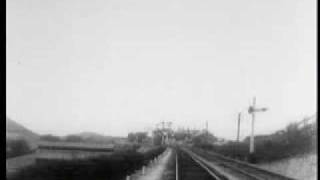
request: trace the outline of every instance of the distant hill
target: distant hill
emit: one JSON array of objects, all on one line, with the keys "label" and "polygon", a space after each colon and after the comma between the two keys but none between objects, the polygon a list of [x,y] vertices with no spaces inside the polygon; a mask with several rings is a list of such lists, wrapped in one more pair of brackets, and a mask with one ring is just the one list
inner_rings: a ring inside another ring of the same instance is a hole
[{"label": "distant hill", "polygon": [[[32,146],[30,147],[36,148],[38,143],[40,139],[40,135],[39,135],[35,133],[23,126],[11,119],[7,117],[6,120],[6,140],[8,141],[18,139],[25,139]],[[72,134],[62,137],[58,137],[62,140],[66,139],[68,137],[73,136],[77,136],[87,142],[103,143],[107,143],[107,144],[111,143],[120,144],[124,144],[127,142],[127,138],[123,137],[121,137],[107,136],[92,132],[80,132],[82,133]]]},{"label": "distant hill", "polygon": [[105,143],[120,143],[120,144],[125,142],[126,140],[126,138],[121,137],[107,136],[92,132],[82,132],[77,134],[73,134],[70,136],[78,136],[82,138],[83,140],[92,142]]},{"label": "distant hill", "polygon": [[39,135],[26,128],[18,123],[7,117],[6,118],[6,140],[8,141],[16,139],[25,139],[34,149],[37,145],[37,141],[39,140]]}]

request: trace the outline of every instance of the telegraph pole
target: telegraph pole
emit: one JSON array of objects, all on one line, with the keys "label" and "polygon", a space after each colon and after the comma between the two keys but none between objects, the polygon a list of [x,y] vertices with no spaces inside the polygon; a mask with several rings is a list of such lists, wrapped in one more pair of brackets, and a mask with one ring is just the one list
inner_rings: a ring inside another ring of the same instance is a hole
[{"label": "telegraph pole", "polygon": [[164,133],[165,125],[165,121],[160,122],[161,126],[162,124],[161,133],[161,144],[164,145],[165,143],[165,131]]},{"label": "telegraph pole", "polygon": [[237,135],[237,142],[239,142],[240,134],[240,123],[241,117],[241,113],[239,113],[238,116],[238,122]]},{"label": "telegraph pole", "polygon": [[208,121],[206,121],[206,136],[207,144],[209,142],[208,137],[209,133],[208,132]]},{"label": "telegraph pole", "polygon": [[252,117],[251,130],[250,145],[249,153],[250,151],[250,154],[254,153],[254,129],[255,113],[254,111],[256,102],[256,97],[253,98],[253,103],[251,107],[253,111],[252,111],[251,115],[252,113]]},{"label": "telegraph pole", "polygon": [[162,130],[163,130],[165,125],[165,121],[163,121],[161,122],[162,126]]}]

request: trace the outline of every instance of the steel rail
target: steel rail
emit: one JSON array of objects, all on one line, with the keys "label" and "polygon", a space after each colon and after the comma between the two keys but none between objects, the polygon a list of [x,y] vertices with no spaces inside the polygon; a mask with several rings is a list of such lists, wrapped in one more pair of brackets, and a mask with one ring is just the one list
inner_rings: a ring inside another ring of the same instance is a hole
[{"label": "steel rail", "polygon": [[[220,159],[221,162],[222,160],[222,165],[224,165],[224,166],[234,170],[243,174],[249,176],[258,180],[263,180],[266,178],[262,178],[258,176],[253,174],[252,171],[253,171],[260,173],[264,176],[272,176],[280,179],[287,180],[296,180],[293,178],[287,177],[283,175],[282,175],[272,172],[266,170],[255,166],[247,163],[236,160],[229,158],[223,156],[219,154],[211,152],[212,153],[208,153],[206,152],[207,155],[210,155],[215,157],[216,158]],[[244,167],[247,171],[241,169],[239,167],[235,167],[235,165]],[[251,172],[249,172],[248,171],[251,171]],[[233,166],[232,164],[233,162]]]},{"label": "steel rail", "polygon": [[181,149],[181,151],[185,152],[193,161],[203,169],[211,176],[215,179],[218,180],[227,180],[229,179],[215,169],[202,160],[198,157],[191,153],[194,153],[189,151],[188,151],[184,149]]},{"label": "steel rail", "polygon": [[213,177],[217,180],[223,180],[223,179],[219,177],[202,162],[193,156],[189,154],[190,157],[199,165],[205,170]]},{"label": "steel rail", "polygon": [[176,180],[179,180],[179,176],[178,167],[178,158],[177,151],[175,151],[176,153],[175,152],[176,156],[175,158],[176,162]]}]

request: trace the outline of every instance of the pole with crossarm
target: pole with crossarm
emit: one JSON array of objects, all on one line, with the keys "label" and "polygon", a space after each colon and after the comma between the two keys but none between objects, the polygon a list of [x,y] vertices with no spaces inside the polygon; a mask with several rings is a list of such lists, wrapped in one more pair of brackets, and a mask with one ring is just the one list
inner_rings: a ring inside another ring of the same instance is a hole
[{"label": "pole with crossarm", "polygon": [[267,110],[267,108],[256,108],[256,96],[255,98],[254,96],[253,101],[252,107],[251,105],[248,110],[249,114],[253,115],[252,116],[251,131],[250,141],[250,145],[249,150],[250,154],[253,154],[254,152],[254,129],[255,113],[258,112],[263,112]]}]

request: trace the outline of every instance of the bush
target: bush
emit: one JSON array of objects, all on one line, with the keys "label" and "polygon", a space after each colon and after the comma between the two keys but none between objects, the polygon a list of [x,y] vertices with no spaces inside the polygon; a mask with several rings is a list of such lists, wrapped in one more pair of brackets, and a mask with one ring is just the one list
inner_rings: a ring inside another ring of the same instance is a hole
[{"label": "bush", "polygon": [[64,141],[69,142],[84,142],[84,140],[81,136],[73,135],[70,135],[66,136]]},{"label": "bush", "polygon": [[14,157],[19,156],[30,153],[32,152],[31,148],[27,141],[23,139],[19,139],[15,140],[7,140],[6,143],[6,158],[10,158]]},{"label": "bush", "polygon": [[57,142],[62,141],[60,137],[52,135],[42,135],[44,136],[40,136],[40,140],[52,142]]}]

